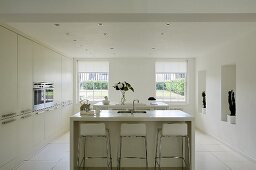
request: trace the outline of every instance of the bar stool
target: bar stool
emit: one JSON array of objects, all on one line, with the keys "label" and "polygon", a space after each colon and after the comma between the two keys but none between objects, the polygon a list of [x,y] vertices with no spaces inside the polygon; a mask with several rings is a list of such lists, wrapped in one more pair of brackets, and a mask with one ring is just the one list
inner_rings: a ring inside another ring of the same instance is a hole
[{"label": "bar stool", "polygon": [[[118,162],[118,166],[117,166],[119,170],[120,170],[121,166],[121,161],[123,158],[132,159],[145,159],[146,167],[147,170],[148,168],[147,150],[147,146],[146,129],[146,125],[141,123],[134,124],[130,124],[125,123],[121,124],[120,140],[119,149]],[[122,148],[123,138],[126,138],[129,137],[143,138],[145,143],[144,147],[145,149],[145,156],[139,157],[132,156],[122,157]]]},{"label": "bar stool", "polygon": [[[176,123],[170,124],[166,123],[162,125],[162,129],[158,129],[157,136],[156,144],[155,159],[155,170],[158,164],[158,169],[161,169],[161,159],[163,158],[178,159],[182,159],[182,170],[183,168],[183,162],[185,163],[186,169],[190,169],[190,141],[189,137],[187,133],[187,124],[183,123]],[[162,150],[162,138],[169,138],[172,137],[181,138],[182,142],[181,148],[182,152],[181,155],[164,156],[163,157],[161,152]],[[184,138],[187,145],[188,151],[188,158],[189,160],[187,162],[184,154]]]},{"label": "bar stool", "polygon": [[[83,170],[85,167],[86,160],[91,159],[106,159],[107,167],[107,168],[112,170],[112,162],[111,151],[110,136],[109,129],[106,129],[104,123],[87,123],[89,124],[82,123],[84,124],[80,124],[80,133],[78,142],[77,167],[81,167],[82,163],[83,165]],[[99,138],[105,138],[106,144],[106,155],[104,156],[87,156],[86,153],[87,148],[87,144],[86,140],[90,137]],[[81,162],[80,159],[80,155],[81,149],[83,149],[81,154],[83,155]]]}]

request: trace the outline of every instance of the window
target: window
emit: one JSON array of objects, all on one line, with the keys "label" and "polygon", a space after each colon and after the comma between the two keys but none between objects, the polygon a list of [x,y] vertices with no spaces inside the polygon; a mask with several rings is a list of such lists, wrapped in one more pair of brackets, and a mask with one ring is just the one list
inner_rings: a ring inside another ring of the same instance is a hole
[{"label": "window", "polygon": [[187,85],[187,61],[183,61],[181,62],[156,62],[155,68],[156,70],[156,99],[159,101],[182,102],[186,102],[187,101],[186,97],[187,89],[186,83]]},{"label": "window", "polygon": [[90,101],[102,101],[104,98],[104,96],[108,96],[108,87],[109,75],[108,70],[109,65],[108,62],[92,62],[78,61],[78,72],[79,96],[79,100],[84,100],[86,99]]}]

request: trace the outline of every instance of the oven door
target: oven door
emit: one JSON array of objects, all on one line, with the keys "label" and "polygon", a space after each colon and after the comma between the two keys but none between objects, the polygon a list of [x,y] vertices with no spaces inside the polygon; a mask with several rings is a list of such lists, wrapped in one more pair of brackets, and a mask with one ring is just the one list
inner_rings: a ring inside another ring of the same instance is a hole
[{"label": "oven door", "polygon": [[35,88],[34,91],[34,107],[33,105],[34,110],[39,110],[44,108],[45,95],[43,94],[45,93],[44,89],[39,88]]},{"label": "oven door", "polygon": [[52,88],[45,88],[45,107],[52,107],[54,104],[54,89]]}]

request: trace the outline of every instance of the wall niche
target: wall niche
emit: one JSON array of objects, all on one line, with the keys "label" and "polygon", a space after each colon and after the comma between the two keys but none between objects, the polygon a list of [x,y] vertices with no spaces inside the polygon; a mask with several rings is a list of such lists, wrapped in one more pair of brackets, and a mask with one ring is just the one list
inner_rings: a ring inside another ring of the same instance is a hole
[{"label": "wall niche", "polygon": [[[206,94],[206,71],[204,70],[200,71],[198,71],[198,103],[197,101],[198,105],[198,113],[202,113],[205,114],[206,112],[206,108],[203,108],[203,103],[202,92],[205,92]],[[207,104],[206,102],[206,106],[207,108]],[[207,99],[207,96],[206,97]]]},{"label": "wall niche", "polygon": [[230,113],[228,99],[228,93],[231,89],[232,90],[235,92],[236,95],[236,66],[235,64],[233,65],[225,65],[221,66],[221,120],[223,121],[227,121],[227,115],[231,114]]}]

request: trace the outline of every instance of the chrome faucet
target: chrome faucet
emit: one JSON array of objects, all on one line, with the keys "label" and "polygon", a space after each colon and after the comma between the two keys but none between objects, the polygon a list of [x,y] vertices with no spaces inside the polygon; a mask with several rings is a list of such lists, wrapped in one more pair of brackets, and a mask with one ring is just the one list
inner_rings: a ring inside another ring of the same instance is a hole
[{"label": "chrome faucet", "polygon": [[132,115],[134,113],[135,109],[135,102],[136,100],[138,104],[140,102],[138,101],[140,100],[136,99],[134,100],[133,101],[133,107],[131,113]]}]

